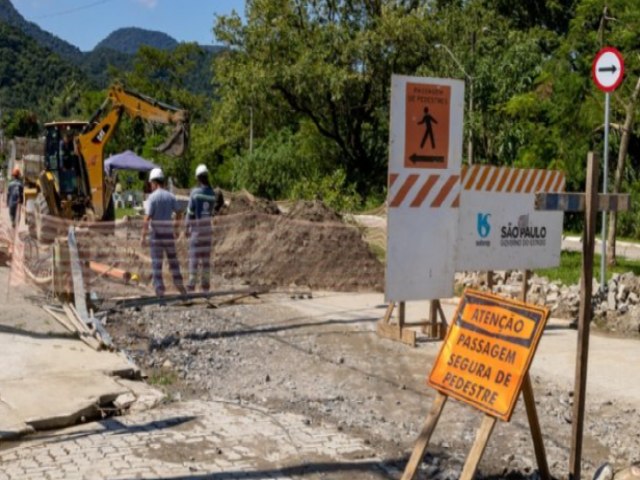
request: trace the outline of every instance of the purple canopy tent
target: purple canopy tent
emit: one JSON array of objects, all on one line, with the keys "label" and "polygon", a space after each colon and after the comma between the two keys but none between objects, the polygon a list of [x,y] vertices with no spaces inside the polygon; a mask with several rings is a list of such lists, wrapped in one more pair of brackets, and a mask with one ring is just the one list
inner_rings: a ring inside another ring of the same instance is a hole
[{"label": "purple canopy tent", "polygon": [[158,167],[157,165],[135,154],[134,152],[127,150],[125,152],[111,156],[105,162],[105,170],[110,176],[114,170],[125,170],[142,172],[146,172]]}]

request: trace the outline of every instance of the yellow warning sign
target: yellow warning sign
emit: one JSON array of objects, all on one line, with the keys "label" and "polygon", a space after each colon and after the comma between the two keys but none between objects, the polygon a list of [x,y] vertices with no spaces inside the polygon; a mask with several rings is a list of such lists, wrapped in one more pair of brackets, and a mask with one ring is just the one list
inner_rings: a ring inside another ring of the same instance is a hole
[{"label": "yellow warning sign", "polygon": [[529,368],[549,315],[548,309],[468,289],[463,296],[453,321],[428,380],[430,385],[443,393],[469,404],[488,414],[506,421],[510,420],[525,376]]},{"label": "yellow warning sign", "polygon": [[406,88],[405,150],[404,159],[404,168],[427,168],[446,169],[448,165],[450,126],[451,87],[444,85],[417,83],[407,83]]}]

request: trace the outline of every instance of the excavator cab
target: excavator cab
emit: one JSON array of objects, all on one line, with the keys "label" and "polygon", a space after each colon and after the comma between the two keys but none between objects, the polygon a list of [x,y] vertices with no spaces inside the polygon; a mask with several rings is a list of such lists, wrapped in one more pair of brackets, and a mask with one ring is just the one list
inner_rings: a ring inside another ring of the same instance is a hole
[{"label": "excavator cab", "polygon": [[45,125],[46,132],[45,141],[45,169],[39,177],[40,189],[46,200],[50,210],[57,210],[56,214],[65,218],[76,219],[82,218],[85,213],[90,197],[84,163],[78,153],[76,145],[77,137],[86,126],[86,122],[73,121],[75,122],[53,122]]},{"label": "excavator cab", "polygon": [[166,142],[156,149],[171,156],[182,156],[187,148],[189,138],[189,115],[188,111],[168,105],[141,94],[127,90],[121,84],[115,84],[109,88],[107,98],[88,122],[68,121],[53,122],[45,125],[46,131],[44,167],[37,178],[37,188],[32,188],[34,197],[27,205],[29,232],[41,242],[51,242],[65,222],[56,222],[57,219],[114,221],[115,217],[113,197],[116,182],[104,172],[104,151],[106,145],[112,137],[123,115],[151,123],[173,126],[174,130]]}]

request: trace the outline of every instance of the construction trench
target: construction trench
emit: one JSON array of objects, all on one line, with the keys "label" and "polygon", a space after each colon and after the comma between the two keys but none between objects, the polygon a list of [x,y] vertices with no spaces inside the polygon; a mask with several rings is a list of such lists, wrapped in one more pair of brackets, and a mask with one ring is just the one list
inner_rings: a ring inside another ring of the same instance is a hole
[{"label": "construction trench", "polygon": [[[129,218],[110,226],[79,225],[74,229],[82,284],[73,276],[73,254],[62,239],[50,246],[37,245],[25,235],[13,241],[7,267],[2,267],[16,312],[2,321],[1,336],[11,336],[12,350],[3,349],[7,362],[23,357],[33,362],[0,383],[0,405],[17,407],[41,385],[41,405],[49,407],[38,420],[30,413],[16,418],[11,437],[32,433],[22,441],[36,449],[46,444],[50,430],[94,420],[105,426],[112,419],[138,418],[140,412],[201,412],[182,426],[169,427],[184,436],[183,443],[140,448],[127,455],[158,464],[155,475],[140,474],[137,478],[242,478],[215,474],[209,446],[187,448],[190,433],[200,432],[207,423],[199,405],[232,405],[248,419],[255,412],[281,432],[270,443],[258,424],[244,426],[245,457],[235,461],[223,431],[204,431],[216,455],[230,463],[223,472],[255,472],[254,478],[399,479],[434,395],[425,380],[440,346],[419,331],[416,349],[376,337],[376,323],[384,315],[383,266],[363,239],[365,228],[346,220],[317,202],[279,205],[238,194],[215,220],[212,293],[185,297],[169,291],[161,306],[150,288],[150,263],[147,250],[139,244],[140,218]],[[590,477],[604,461],[622,470],[640,459],[640,383],[633,359],[640,361],[634,341],[599,335],[593,338],[593,377],[587,410],[583,472]],[[555,320],[547,329],[531,373],[550,469],[556,478],[566,478],[571,430],[574,332],[567,321]],[[476,410],[452,401],[443,414],[417,478],[457,479],[481,418]],[[520,401],[511,423],[498,423],[479,468],[479,478],[537,479],[536,464],[524,409]],[[21,460],[21,442],[2,442],[0,464],[8,469]],[[75,378],[73,397],[83,399],[72,406],[54,396],[70,376]],[[417,301],[407,311],[408,318],[423,319],[429,306]],[[47,372],[31,351],[40,340],[54,343],[36,347],[52,365]],[[178,241],[182,272],[186,273],[187,242]],[[320,438],[345,438],[334,450],[323,447]],[[57,351],[83,352],[67,361]],[[184,474],[162,474],[164,469],[184,468]],[[66,301],[55,300],[54,289],[67,293]],[[24,468],[22,478],[42,478]],[[629,471],[618,478],[629,480],[640,477]],[[78,478],[99,478],[86,469]],[[89,382],[104,377],[107,388]],[[284,432],[286,448],[274,440]],[[134,478],[121,473],[100,478]],[[81,288],[83,301],[71,301]],[[165,266],[165,284],[173,286]],[[22,325],[24,314],[34,319]],[[62,440],[67,430],[55,430]],[[453,306],[444,309],[450,318]]]}]

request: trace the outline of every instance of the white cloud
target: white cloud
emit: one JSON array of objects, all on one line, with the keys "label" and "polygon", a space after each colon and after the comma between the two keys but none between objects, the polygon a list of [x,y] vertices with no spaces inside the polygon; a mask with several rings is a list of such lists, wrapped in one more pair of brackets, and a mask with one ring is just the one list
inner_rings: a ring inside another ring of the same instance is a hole
[{"label": "white cloud", "polygon": [[150,9],[152,9],[156,7],[158,3],[158,0],[136,0],[138,3]]}]

